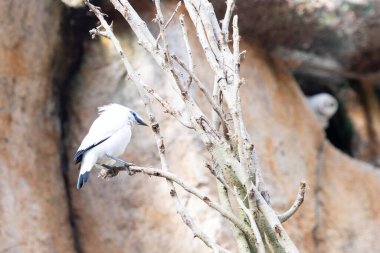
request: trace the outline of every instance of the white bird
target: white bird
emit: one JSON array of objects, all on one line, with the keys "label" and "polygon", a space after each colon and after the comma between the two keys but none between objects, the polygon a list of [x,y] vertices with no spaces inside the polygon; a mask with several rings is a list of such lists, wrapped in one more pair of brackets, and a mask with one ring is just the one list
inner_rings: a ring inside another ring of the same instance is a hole
[{"label": "white bird", "polygon": [[325,130],[328,126],[329,119],[335,114],[338,108],[338,102],[336,98],[335,98],[331,95],[327,93],[320,93],[315,95],[314,95],[307,98],[308,100],[309,106],[311,107],[315,114],[318,120]]},{"label": "white bird", "polygon": [[90,172],[94,166],[108,165],[112,165],[115,161],[109,158],[108,155],[117,157],[124,153],[125,149],[129,143],[131,138],[131,128],[134,124],[147,126],[147,125],[136,112],[124,106],[117,104],[110,104],[98,108],[99,117],[94,121],[90,128],[88,133],[83,140],[74,157],[75,163],[81,163],[79,175],[77,183],[77,188],[80,189],[88,180]]}]

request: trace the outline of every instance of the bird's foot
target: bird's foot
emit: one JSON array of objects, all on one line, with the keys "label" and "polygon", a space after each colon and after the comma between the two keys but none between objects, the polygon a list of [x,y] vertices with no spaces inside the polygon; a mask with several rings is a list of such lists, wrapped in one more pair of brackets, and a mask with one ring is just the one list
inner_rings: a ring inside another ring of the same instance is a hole
[{"label": "bird's foot", "polygon": [[124,167],[128,170],[130,167],[135,166],[137,165],[133,163],[124,162],[122,163],[123,167]]},{"label": "bird's foot", "polygon": [[106,156],[111,159],[115,161],[119,164],[122,164],[118,166],[112,166],[104,164],[102,164],[103,169],[99,172],[98,177],[104,178],[109,178],[117,176],[120,171],[128,171],[128,174],[131,175],[136,174],[130,170],[131,165],[132,166],[136,166],[135,164],[126,162],[122,160],[111,155],[109,155],[107,154]]},{"label": "bird's foot", "polygon": [[125,167],[125,169],[129,169],[132,166],[136,166],[136,164],[126,162],[122,160],[111,155],[107,154],[106,156],[111,159],[121,164],[122,164],[123,167]]}]

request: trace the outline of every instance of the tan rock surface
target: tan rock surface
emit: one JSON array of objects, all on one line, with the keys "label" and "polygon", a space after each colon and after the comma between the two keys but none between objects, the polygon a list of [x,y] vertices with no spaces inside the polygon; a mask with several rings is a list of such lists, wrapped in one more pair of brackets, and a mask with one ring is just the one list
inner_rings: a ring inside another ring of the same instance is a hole
[{"label": "tan rock surface", "polygon": [[[93,172],[90,180],[81,191],[76,190],[77,170],[70,160],[96,115],[96,106],[116,101],[129,106],[146,115],[133,84],[124,80],[124,70],[110,43],[103,39],[85,43],[83,60],[70,86],[69,99],[64,103],[69,114],[67,125],[66,153],[70,161],[69,184],[70,201],[66,196],[60,165],[60,144],[59,119],[55,110],[57,102],[53,96],[52,61],[55,56],[54,46],[58,45],[59,7],[53,2],[31,1],[26,4],[20,1],[4,1],[0,6],[0,37],[0,71],[0,176],[0,252],[76,252],[72,238],[73,230],[82,252],[209,252],[181,221],[173,206],[164,180],[138,175],[132,177],[122,174],[108,181],[98,179]],[[300,180],[306,180],[308,187],[305,202],[299,211],[285,226],[301,252],[373,252],[376,248],[376,239],[380,234],[380,207],[377,196],[380,192],[380,174],[370,166],[349,158],[324,141],[324,136],[297,85],[288,73],[277,63],[268,58],[263,50],[251,44],[242,44],[241,49],[249,50],[241,68],[247,83],[242,88],[244,117],[258,152],[273,205],[279,212],[285,210],[294,202]],[[159,113],[172,171],[189,180],[216,199],[214,184],[203,164],[208,158],[199,139],[190,131],[184,130],[179,123]],[[172,101],[173,95],[165,77],[137,44],[133,35],[124,30],[122,41],[132,62],[146,81]],[[186,205],[208,234],[214,235],[223,246],[234,249],[234,244],[229,238],[228,224],[203,204],[180,191]],[[159,166],[153,135],[149,128],[135,127],[131,143],[123,159],[137,164]],[[193,41],[197,72],[212,83],[208,67],[197,48],[197,43]],[[183,46],[177,37],[178,29],[171,27],[169,38],[171,47],[178,51]],[[71,228],[68,209],[72,215],[75,227]],[[203,107],[208,106],[202,98],[198,100]]]},{"label": "tan rock surface", "polygon": [[321,206],[320,226],[318,230],[317,237],[321,241],[319,251],[322,252],[373,252],[380,233],[379,224],[380,206],[377,200],[380,189],[380,171],[357,161],[353,161],[341,153],[330,146],[326,146],[324,154],[325,158],[323,167],[321,170],[321,194],[320,198],[321,202]]},{"label": "tan rock surface", "polygon": [[0,2],[0,146],[0,252],[73,252],[73,243],[70,226],[68,220],[68,206],[60,167],[59,144],[59,121],[56,114],[56,103],[53,93],[54,86],[51,66],[59,40],[59,32],[61,5],[53,1],[11,1]]}]

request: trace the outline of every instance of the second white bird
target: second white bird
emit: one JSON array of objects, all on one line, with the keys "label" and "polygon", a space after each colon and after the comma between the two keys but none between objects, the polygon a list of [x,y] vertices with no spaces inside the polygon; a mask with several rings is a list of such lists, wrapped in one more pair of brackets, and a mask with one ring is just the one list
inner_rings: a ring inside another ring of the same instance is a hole
[{"label": "second white bird", "polygon": [[98,108],[99,117],[94,121],[88,133],[83,140],[75,155],[74,160],[77,163],[81,163],[79,176],[77,183],[77,188],[80,189],[88,180],[90,172],[94,166],[109,165],[113,164],[115,162],[106,155],[117,157],[124,153],[125,148],[129,144],[131,137],[131,128],[134,124],[148,126],[137,113],[126,107],[118,104],[110,104]]}]

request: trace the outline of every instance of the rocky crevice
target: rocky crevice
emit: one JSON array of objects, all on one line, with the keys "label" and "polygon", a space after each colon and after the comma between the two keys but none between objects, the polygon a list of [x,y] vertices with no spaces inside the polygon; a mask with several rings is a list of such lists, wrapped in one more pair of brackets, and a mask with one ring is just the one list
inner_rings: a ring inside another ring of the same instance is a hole
[{"label": "rocky crevice", "polygon": [[[356,132],[356,140],[354,148],[357,158],[363,160],[376,166],[380,166],[378,158],[380,157],[379,148],[380,142],[380,138],[378,133],[380,128],[380,122],[378,118],[380,105],[379,100],[376,96],[376,83],[369,78],[368,79],[356,80],[351,81],[352,86],[357,95],[357,99],[356,106],[360,106],[361,110],[360,118],[358,117],[353,121]],[[364,124],[360,124],[360,122],[365,122]]]},{"label": "rocky crevice", "polygon": [[72,184],[70,182],[69,171],[72,154],[68,153],[67,142],[69,131],[69,114],[71,103],[71,96],[73,85],[73,80],[79,69],[82,62],[84,51],[84,42],[88,36],[88,27],[95,22],[90,18],[85,18],[86,9],[74,9],[66,7],[63,11],[63,17],[61,25],[61,44],[57,50],[56,58],[54,61],[53,71],[56,102],[56,110],[59,123],[60,134],[59,138],[60,164],[67,200],[69,221],[71,228],[75,251],[78,253],[84,252],[81,245],[79,232],[76,220],[76,213],[74,209],[71,191]]}]

